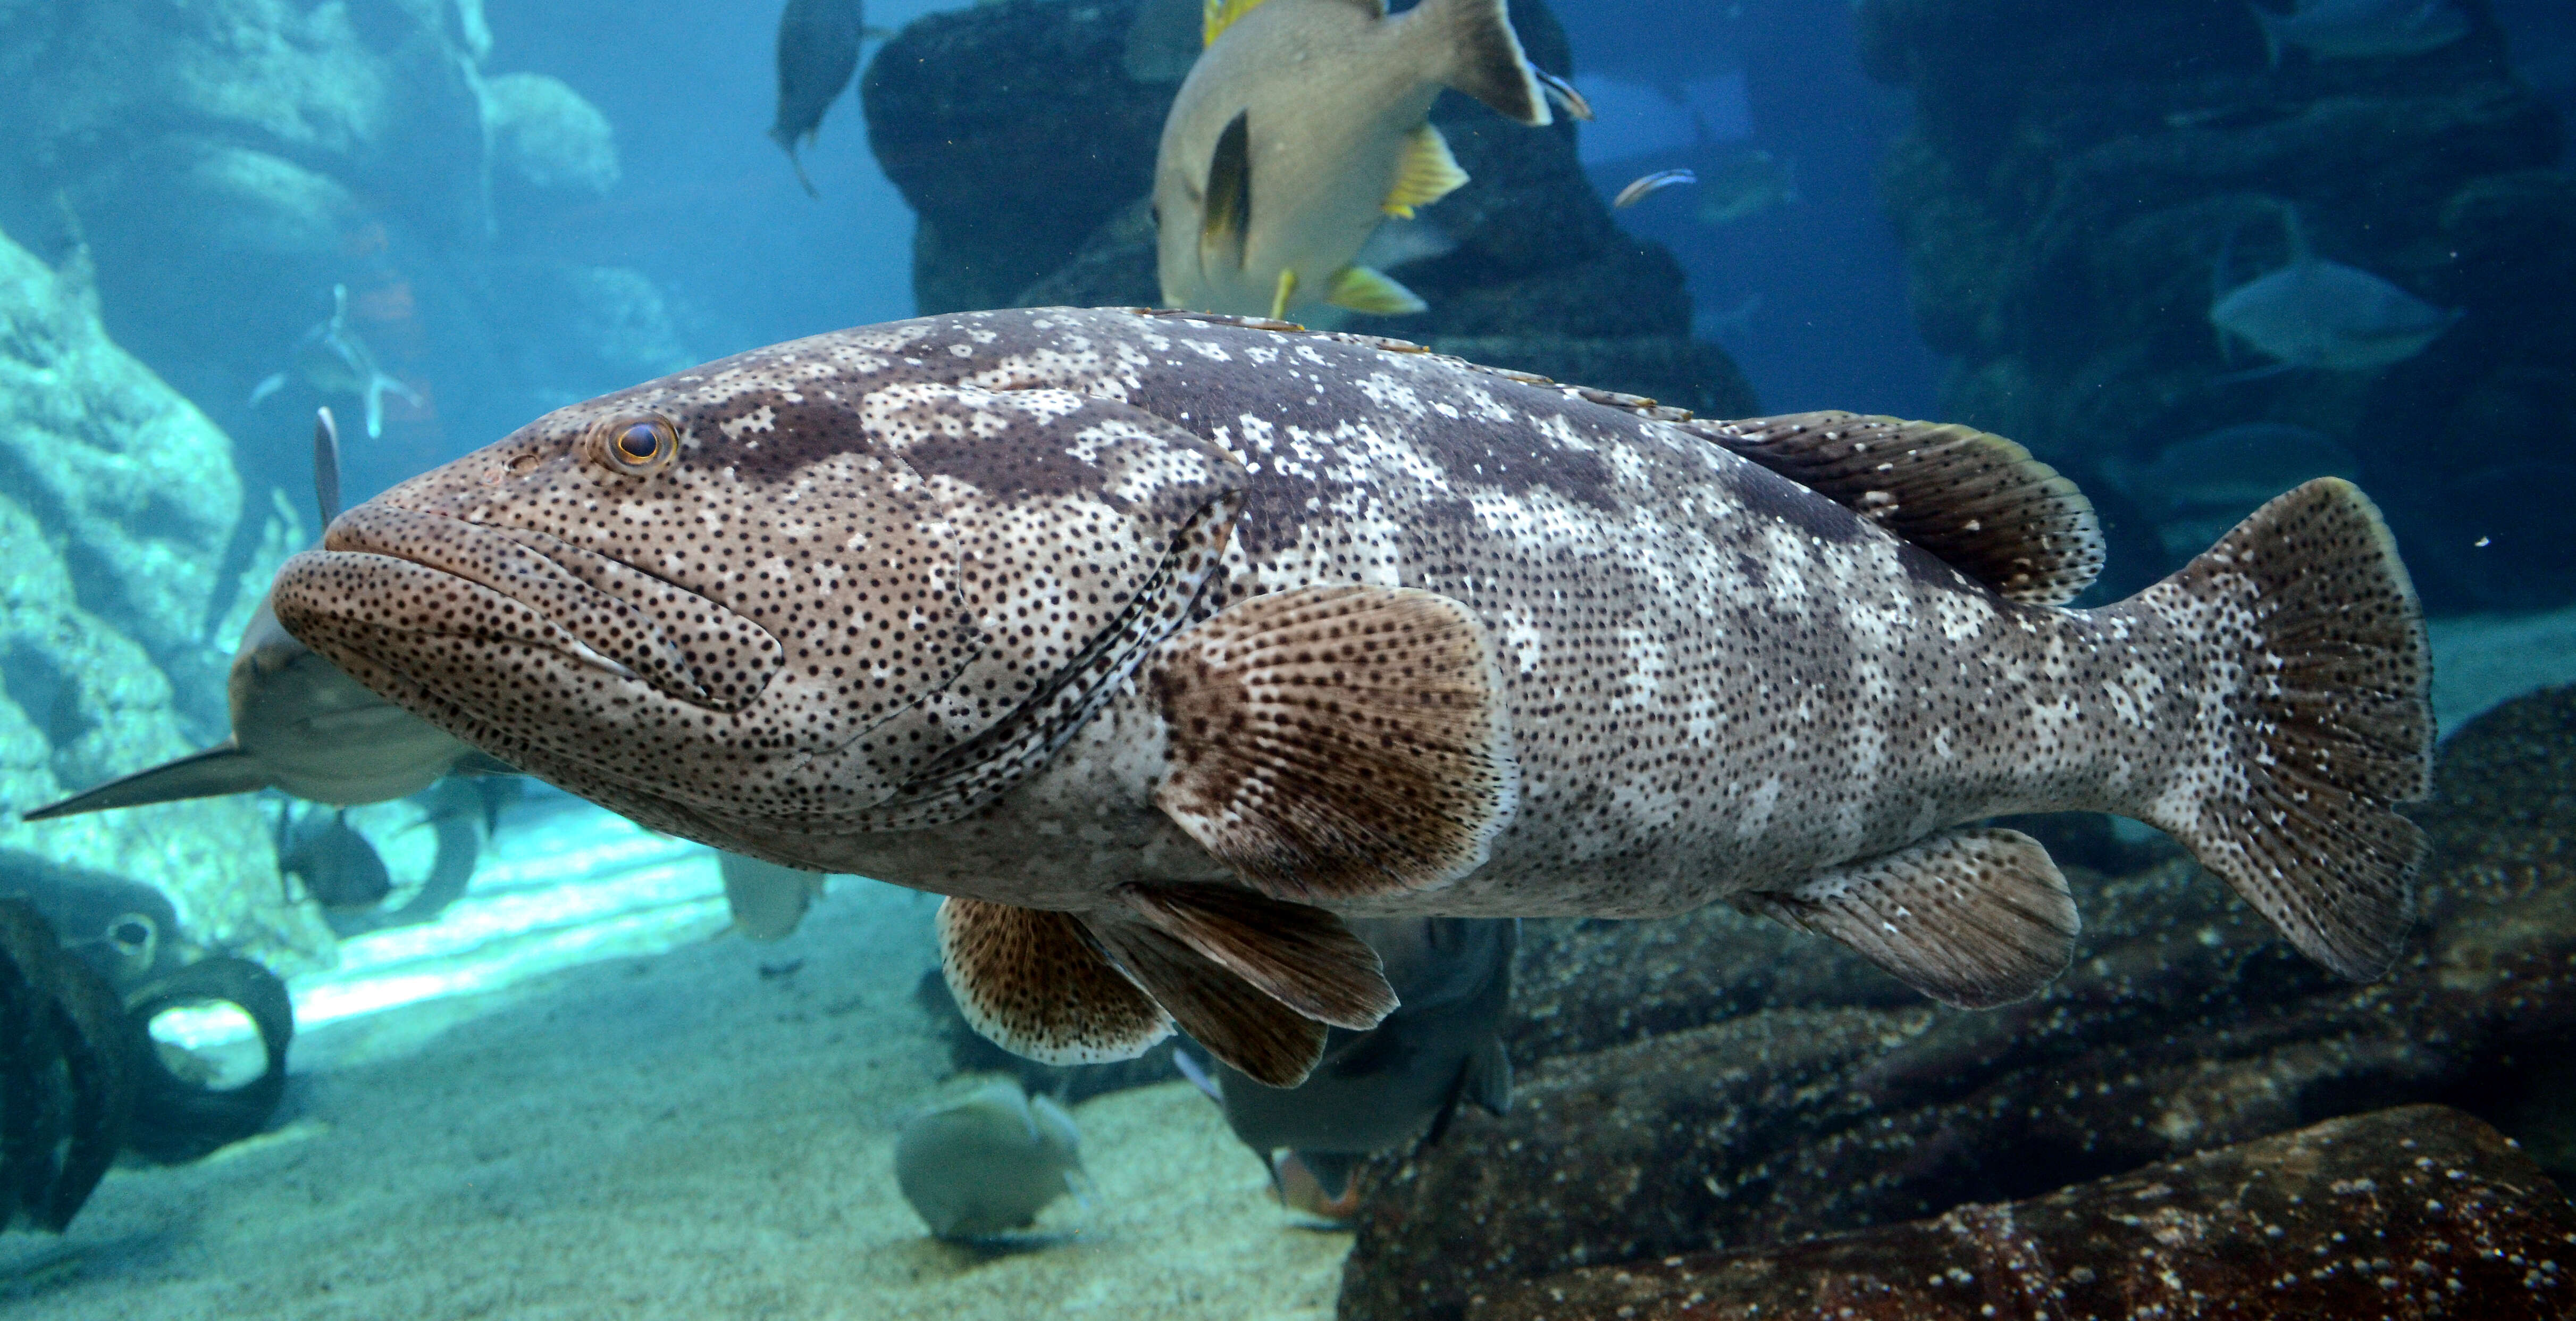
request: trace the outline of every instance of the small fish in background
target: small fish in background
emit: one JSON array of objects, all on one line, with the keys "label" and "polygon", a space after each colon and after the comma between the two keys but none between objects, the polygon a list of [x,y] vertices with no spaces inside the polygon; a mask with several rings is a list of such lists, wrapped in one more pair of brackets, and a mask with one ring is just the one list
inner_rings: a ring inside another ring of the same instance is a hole
[{"label": "small fish in background", "polygon": [[2294,206],[2280,205],[2291,256],[2287,264],[2217,295],[2208,314],[2224,345],[2238,339],[2277,361],[2275,365],[2228,378],[2242,380],[2300,368],[2354,372],[2376,370],[2416,356],[2459,321],[2462,310],[2437,308],[2376,274],[2315,255]]},{"label": "small fish in background", "polygon": [[1695,180],[1702,200],[1695,214],[1700,223],[1720,227],[1799,200],[1793,160],[1783,160],[1762,149],[1738,145],[1718,160],[1695,171]]},{"label": "small fish in background", "polygon": [[1636,205],[1654,193],[1670,187],[1695,184],[1699,181],[1695,171],[1685,166],[1652,172],[1634,179],[1617,193],[1612,202],[1613,209],[1625,209]]},{"label": "small fish in background", "polygon": [[345,809],[315,807],[299,811],[289,806],[281,815],[278,848],[280,873],[300,881],[306,894],[326,909],[365,909],[379,905],[392,891],[391,875],[374,845],[347,823]]},{"label": "small fish in background", "polygon": [[753,941],[770,942],[784,939],[796,929],[814,899],[824,892],[825,875],[819,872],[789,868],[731,852],[719,851],[718,862],[734,930]]},{"label": "small fish in background", "polygon": [[1167,307],[1278,318],[1315,303],[1384,316],[1422,311],[1422,299],[1357,256],[1383,218],[1412,215],[1468,181],[1428,113],[1442,86],[1462,91],[1516,122],[1537,126],[1552,122],[1548,91],[1530,68],[1501,0],[1430,0],[1392,17],[1374,0],[1213,0],[1204,12],[1203,50],[1176,96],[1158,147],[1154,192],[1161,296]]},{"label": "small fish in background", "polygon": [[2317,477],[2359,478],[2361,464],[2348,448],[2323,432],[2290,423],[2258,422],[2230,426],[2165,446],[2144,464],[2109,456],[2100,464],[2104,478],[2156,522],[2158,538],[2169,555],[2188,556],[2231,528],[2278,492]]},{"label": "small fish in background", "polygon": [[1321,1060],[1302,1084],[1284,1089],[1263,1085],[1221,1062],[1195,1060],[1186,1049],[1174,1053],[1175,1066],[1223,1107],[1230,1128],[1263,1161],[1285,1206],[1326,1221],[1344,1222],[1358,1210],[1351,1173],[1370,1156],[1416,1141],[1437,1142],[1462,1102],[1472,1101],[1498,1116],[1509,1111],[1511,1069],[1498,1034],[1508,1006],[1510,965],[1519,923],[1509,919],[1423,918],[1353,919],[1345,924],[1377,953],[1400,1005],[1371,1031],[1331,1030]]},{"label": "small fish in background", "polygon": [[2251,9],[2265,36],[2269,63],[2279,65],[2284,47],[2296,47],[2321,60],[2384,58],[2422,53],[2457,42],[2470,32],[2470,17],[2454,0],[2300,0],[2288,14],[2255,5]]},{"label": "small fish in background", "polygon": [[[348,806],[408,797],[450,773],[506,775],[514,772],[358,683],[282,629],[265,598],[247,625],[230,667],[226,689],[232,735],[222,744],[111,781],[24,814],[24,820],[39,821],[89,812],[275,788],[309,801]],[[317,410],[315,440],[316,508],[325,527],[342,507],[337,426],[328,407]]]},{"label": "small fish in background", "polygon": [[1050,1098],[1029,1096],[1015,1080],[988,1083],[965,1098],[918,1113],[903,1123],[894,1147],[895,1174],[902,1194],[936,1238],[951,1240],[984,1239],[1029,1227],[1043,1210],[1065,1194],[1079,1192],[1075,1181],[1082,1176],[1078,1129],[1071,1117]]},{"label": "small fish in background", "polygon": [[293,373],[321,394],[357,397],[362,401],[366,432],[371,439],[382,436],[383,395],[393,392],[418,408],[426,402],[416,390],[382,370],[371,347],[348,325],[348,292],[345,284],[333,285],[334,310],[328,318],[309,329],[290,353],[291,370],[271,374],[255,386],[247,401],[254,407],[284,387]]},{"label": "small fish in background", "polygon": [[810,196],[819,196],[802,167],[797,144],[814,142],[828,108],[848,86],[858,66],[861,45],[866,33],[862,0],[790,0],[782,13],[775,43],[778,90],[776,120],[767,135],[787,153],[799,181]]}]

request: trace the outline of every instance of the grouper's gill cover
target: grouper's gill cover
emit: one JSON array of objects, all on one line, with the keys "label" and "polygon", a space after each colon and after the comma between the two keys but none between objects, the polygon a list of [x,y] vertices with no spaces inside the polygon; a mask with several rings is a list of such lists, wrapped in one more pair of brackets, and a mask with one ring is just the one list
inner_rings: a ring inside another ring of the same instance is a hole
[{"label": "grouper's gill cover", "polygon": [[823,832],[915,826],[956,816],[1039,764],[1153,643],[1174,629],[1212,571],[1240,498],[1241,467],[1213,446],[1127,405],[1047,388],[991,390],[940,382],[886,344],[842,341],[828,346],[779,345],[553,413],[488,449],[404,483],[334,521],[315,576],[281,583],[280,616],[339,665],[409,708],[527,770],[658,826],[697,835],[729,820]]}]

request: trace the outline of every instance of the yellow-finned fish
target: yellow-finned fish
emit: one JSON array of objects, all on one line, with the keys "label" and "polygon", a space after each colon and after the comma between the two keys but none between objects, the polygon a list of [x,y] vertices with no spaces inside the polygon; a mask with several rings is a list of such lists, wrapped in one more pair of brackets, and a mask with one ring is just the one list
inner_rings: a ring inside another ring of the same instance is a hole
[{"label": "yellow-finned fish", "polygon": [[1455,87],[1518,122],[1540,127],[1552,118],[1541,80],[1528,63],[1501,0],[1430,0],[1391,18],[1380,0],[1206,0],[1205,49],[1181,87],[1165,125],[1158,153],[1155,194],[1162,299],[1173,308],[1278,318],[1301,305],[1324,303],[1381,315],[1419,312],[1425,305],[1408,288],[1354,260],[1380,221],[1440,199],[1467,181],[1427,114],[1442,87]]}]

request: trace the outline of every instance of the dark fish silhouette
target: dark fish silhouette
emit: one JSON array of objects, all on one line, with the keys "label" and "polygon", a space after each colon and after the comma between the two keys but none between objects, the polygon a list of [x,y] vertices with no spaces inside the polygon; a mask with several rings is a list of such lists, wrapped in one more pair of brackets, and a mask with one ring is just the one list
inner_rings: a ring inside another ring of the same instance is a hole
[{"label": "dark fish silhouette", "polygon": [[283,825],[279,862],[280,873],[297,877],[308,893],[326,908],[367,908],[382,902],[392,891],[389,873],[375,847],[346,822],[344,809],[311,810]]},{"label": "dark fish silhouette", "polygon": [[798,142],[814,140],[827,109],[847,87],[857,68],[864,30],[862,0],[789,0],[780,22],[777,39],[778,110],[769,136],[787,152],[798,178],[810,195],[817,195],[797,155]]}]

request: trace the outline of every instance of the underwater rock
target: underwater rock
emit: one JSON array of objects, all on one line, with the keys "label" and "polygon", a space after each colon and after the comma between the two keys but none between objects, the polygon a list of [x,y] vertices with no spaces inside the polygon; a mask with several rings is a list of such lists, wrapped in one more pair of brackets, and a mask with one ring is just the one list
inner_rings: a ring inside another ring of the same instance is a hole
[{"label": "underwater rock", "polygon": [[[287,1083],[286,1059],[295,1029],[292,1004],[283,982],[258,963],[220,955],[191,963],[128,993],[124,1009],[133,1045],[134,1103],[124,1141],[126,1149],[142,1159],[168,1164],[195,1160],[223,1146],[258,1133],[275,1113]],[[173,1069],[173,1059],[188,1065],[185,1051],[158,1043],[149,1035],[153,1019],[167,1009],[206,1004],[229,1004],[250,1018],[259,1039],[263,1062],[260,1073],[229,1087]]]},{"label": "underwater rock", "polygon": [[[2120,6],[2029,0],[2004,8],[1955,0],[1864,0],[1857,10],[1866,63],[1876,77],[1911,89],[1916,121],[1890,152],[1881,181],[1907,260],[1914,312],[1929,345],[1960,360],[1943,391],[1943,413],[2013,436],[2098,496],[2105,462],[2148,463],[2173,440],[2244,424],[2293,423],[2318,429],[2359,458],[2433,611],[2552,604],[2576,595],[2576,574],[2535,581],[2546,545],[2452,553],[2485,533],[2478,495],[2420,480],[2427,453],[2468,469],[2555,460],[2576,394],[2562,347],[2575,333],[2562,127],[2553,108],[2514,76],[2487,5],[2312,4],[2319,14],[2464,17],[2465,28],[2430,48],[2363,58],[2267,57],[2264,26],[2242,0]],[[2255,288],[2283,296],[2270,321],[2295,336],[2283,368],[2214,331],[2212,319],[2244,328]],[[2114,497],[2104,512],[2135,544],[2113,554],[2116,594],[2175,564]],[[2306,226],[2307,253],[2282,224],[2293,212]]]},{"label": "underwater rock", "polygon": [[2557,1265],[2576,1245],[2576,1206],[2497,1131],[2458,1111],[2430,1104],[2379,1111],[2158,1165],[2021,1203],[1958,1206],[1936,1218],[1776,1247],[1690,1255],[1575,1271],[1493,1291],[1464,1309],[1476,1321],[1571,1321],[1689,1317],[1812,1319],[1865,1316],[1883,1321],[2102,1321],[2162,1315],[2281,1318],[2405,1315],[2554,1319],[2576,1309],[2576,1270]]},{"label": "underwater rock", "polygon": [[533,189],[595,195],[608,193],[621,176],[613,130],[603,113],[562,81],[539,73],[509,73],[484,79],[485,112],[493,141],[493,163]]},{"label": "underwater rock", "polygon": [[[10,566],[0,605],[0,808],[21,813],[81,787],[192,751],[191,730],[222,727],[223,658],[206,637],[240,585],[221,570],[239,502],[230,441],[200,413],[104,336],[78,264],[60,275],[0,238],[0,487],[0,562]],[[125,879],[168,895],[192,941],[296,962],[328,947],[328,936],[280,892],[263,824],[251,803],[236,800],[165,804],[114,818],[0,825],[0,874],[74,872]]]},{"label": "underwater rock", "polygon": [[[1130,33],[1143,10],[1138,0],[1076,6],[1013,0],[931,15],[911,24],[873,55],[861,80],[871,139],[883,167],[918,214],[913,271],[919,313],[1012,306],[1151,306],[1161,302],[1149,195],[1156,144],[1177,83],[1126,72]],[[1421,256],[1397,266],[1363,252],[1429,303],[1422,315],[1350,318],[1343,328],[1413,340],[1486,363],[1638,394],[1724,418],[1758,413],[1753,394],[1720,348],[1690,340],[1691,313],[1680,267],[1662,247],[1623,235],[1581,169],[1570,118],[1540,131],[1507,120],[1462,94],[1444,90],[1430,114],[1470,182],[1420,213],[1430,226]],[[1509,13],[1532,65],[1558,75],[1571,69],[1565,32],[1540,0],[1514,0]],[[1029,111],[1037,88],[1049,113]]]},{"label": "underwater rock", "polygon": [[2422,1100],[2462,1105],[2534,1142],[2533,1155],[2561,1178],[2576,1173],[2576,1137],[2564,1120],[2576,1074],[2515,1064],[2568,1058],[2576,1043],[2576,866],[2562,842],[2576,831],[2576,687],[2526,695],[2472,722],[2442,749],[2434,799],[2410,812],[2433,839],[2408,952],[2379,983],[2345,984],[2302,962],[2204,872],[2180,856],[2119,877],[2066,867],[2086,924],[2075,963],[2036,998],[1988,1012],[1951,1011],[1908,996],[1837,951],[1705,909],[1669,923],[1530,924],[1518,979],[1525,1022],[1511,1030],[1516,1059],[1577,1048],[1526,1068],[1509,1118],[1463,1115],[1441,1146],[1372,1167],[1341,1313],[1345,1318],[1449,1315],[1502,1280],[1722,1246],[1741,1247],[1928,1216],[1968,1202],[2004,1202],[2349,1113]]}]

